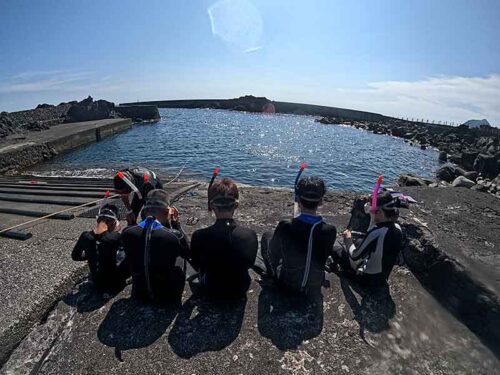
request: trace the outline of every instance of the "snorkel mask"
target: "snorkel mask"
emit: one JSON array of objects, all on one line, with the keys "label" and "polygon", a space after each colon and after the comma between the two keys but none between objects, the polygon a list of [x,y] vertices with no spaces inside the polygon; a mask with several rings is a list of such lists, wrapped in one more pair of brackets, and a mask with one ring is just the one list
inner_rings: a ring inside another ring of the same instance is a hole
[{"label": "snorkel mask", "polygon": [[96,218],[98,220],[102,218],[105,218],[115,220],[117,223],[119,220],[116,214],[113,210],[109,208],[109,203],[108,203],[110,196],[110,192],[106,191],[105,195],[99,208]]},{"label": "snorkel mask", "polygon": [[[131,191],[132,192],[136,193],[138,195],[139,199],[142,199],[142,195],[139,190],[133,182],[121,171],[119,171],[116,176],[120,179],[129,187],[130,187]],[[124,195],[128,195],[128,193],[124,193],[123,191],[117,191],[117,193]]]}]

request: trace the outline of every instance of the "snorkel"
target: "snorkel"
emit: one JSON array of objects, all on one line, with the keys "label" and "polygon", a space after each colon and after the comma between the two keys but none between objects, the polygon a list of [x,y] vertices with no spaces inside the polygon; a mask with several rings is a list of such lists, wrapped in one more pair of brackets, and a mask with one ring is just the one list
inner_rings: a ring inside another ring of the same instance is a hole
[{"label": "snorkel", "polygon": [[383,176],[381,174],[378,178],[373,191],[371,205],[370,212],[375,213],[377,210],[377,202],[379,190],[383,180]]},{"label": "snorkel", "polygon": [[[213,184],[220,171],[220,169],[221,168],[217,167],[215,168],[208,186],[208,190],[209,192]],[[208,210],[211,211],[211,207],[210,200],[207,194],[208,206]]]},{"label": "snorkel", "polygon": [[297,217],[300,213],[298,201],[299,199],[298,197],[297,186],[302,173],[307,167],[307,162],[306,164],[305,162],[300,165],[299,170],[296,176],[294,186],[294,204],[293,217]]}]

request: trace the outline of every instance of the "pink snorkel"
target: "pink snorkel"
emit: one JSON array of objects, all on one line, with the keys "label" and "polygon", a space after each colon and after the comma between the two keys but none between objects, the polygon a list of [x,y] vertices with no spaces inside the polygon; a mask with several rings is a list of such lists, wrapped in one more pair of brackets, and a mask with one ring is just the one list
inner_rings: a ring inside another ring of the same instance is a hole
[{"label": "pink snorkel", "polygon": [[383,176],[381,174],[378,178],[373,191],[372,198],[371,206],[370,210],[372,213],[376,212],[377,208],[377,205],[378,193],[383,180]]}]

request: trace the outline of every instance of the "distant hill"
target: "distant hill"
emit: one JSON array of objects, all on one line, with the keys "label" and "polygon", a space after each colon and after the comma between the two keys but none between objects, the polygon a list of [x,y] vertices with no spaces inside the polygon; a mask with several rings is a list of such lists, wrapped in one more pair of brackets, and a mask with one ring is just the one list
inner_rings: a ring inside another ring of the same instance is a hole
[{"label": "distant hill", "polygon": [[481,126],[491,126],[487,120],[485,119],[481,119],[483,120],[469,120],[462,125],[464,125],[468,126],[470,128],[478,128]]}]

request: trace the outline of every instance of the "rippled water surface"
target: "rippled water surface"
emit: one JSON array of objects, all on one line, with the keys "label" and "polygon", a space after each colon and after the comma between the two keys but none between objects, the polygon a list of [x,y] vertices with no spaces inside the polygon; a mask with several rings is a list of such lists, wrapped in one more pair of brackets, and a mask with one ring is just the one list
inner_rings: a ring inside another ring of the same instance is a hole
[{"label": "rippled water surface", "polygon": [[368,191],[372,188],[377,175],[384,174],[386,182],[392,182],[399,174],[410,172],[430,177],[439,164],[436,150],[422,150],[404,143],[401,139],[379,135],[343,126],[318,124],[311,116],[252,114],[228,111],[194,109],[161,109],[161,121],[155,124],[143,124],[134,126],[131,130],[58,157],[47,163],[37,166],[35,172],[46,174],[63,175],[77,174],[84,175],[110,175],[115,169],[129,165],[143,165],[172,176],[185,164],[183,176],[208,179],[216,165],[221,167],[221,176],[233,177],[238,182],[254,185],[291,187],[300,162],[306,161],[310,166],[305,173],[319,175],[326,180],[330,189],[339,190]]}]

